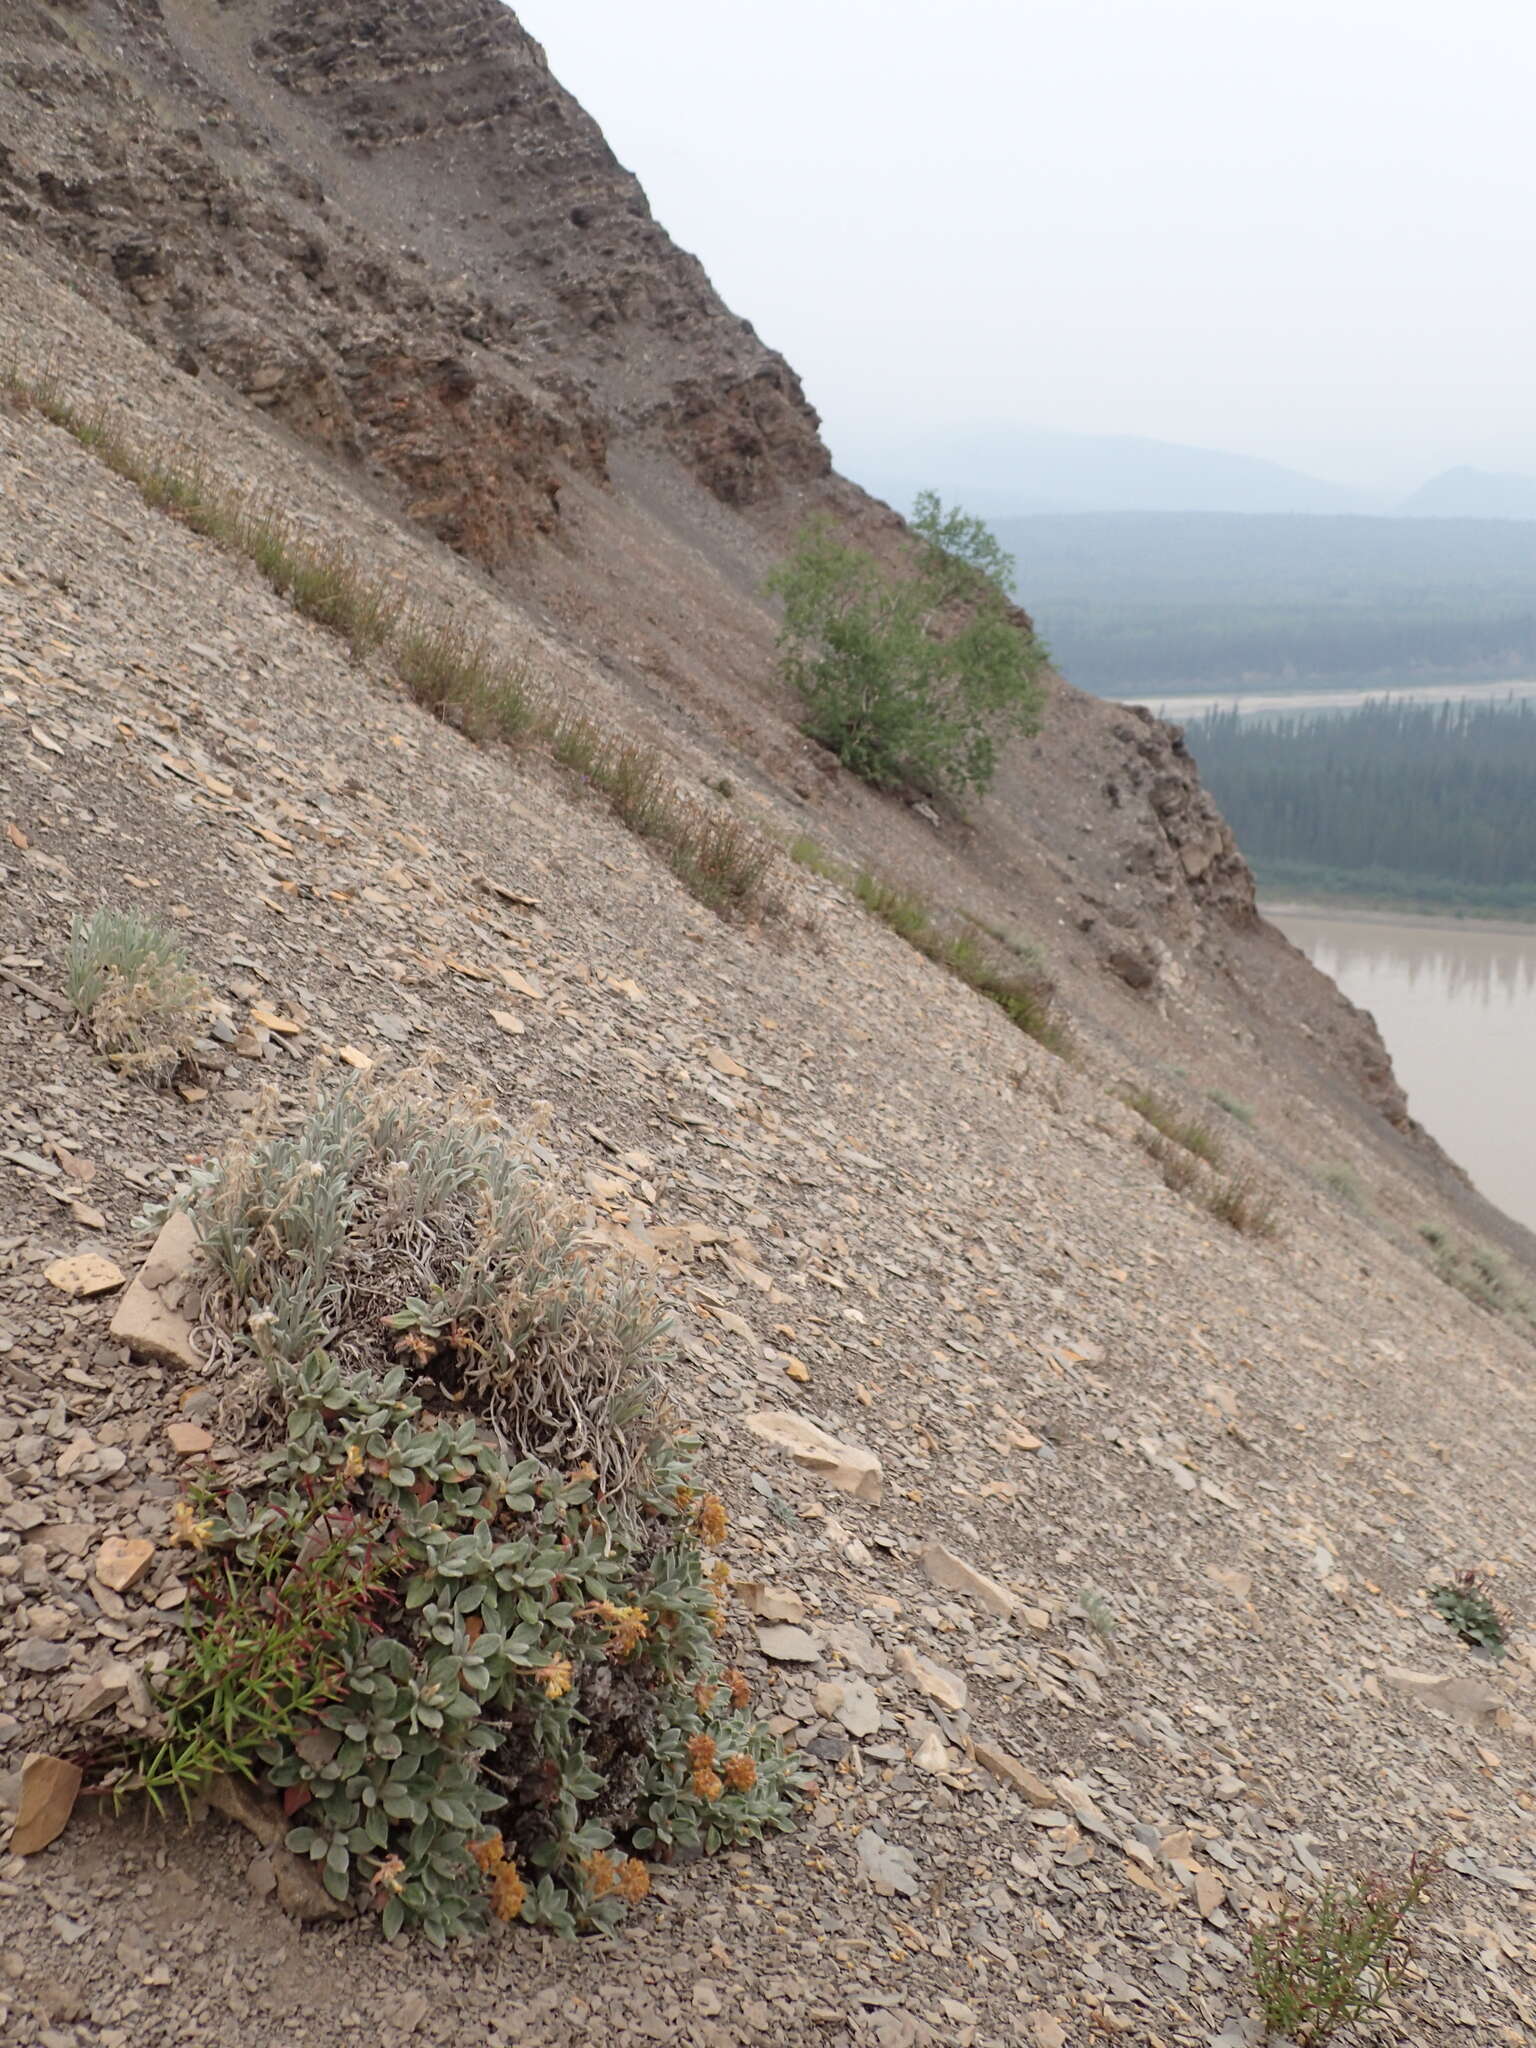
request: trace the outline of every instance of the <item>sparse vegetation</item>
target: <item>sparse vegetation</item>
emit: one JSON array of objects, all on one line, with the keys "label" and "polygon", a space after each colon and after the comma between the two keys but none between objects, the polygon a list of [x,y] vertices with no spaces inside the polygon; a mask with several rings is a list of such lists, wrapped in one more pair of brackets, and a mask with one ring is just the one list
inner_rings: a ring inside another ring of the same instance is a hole
[{"label": "sparse vegetation", "polygon": [[193,1798],[214,1769],[265,1777],[293,1816],[287,1847],[313,1859],[328,1891],[376,1910],[386,1935],[415,1926],[438,1944],[495,1918],[573,1932],[611,1928],[648,1887],[648,1859],[739,1842],[788,1824],[795,1773],[715,1647],[728,1572],[705,1555],[726,1533],[721,1503],[693,1489],[694,1444],[669,1428],[660,1383],[664,1312],[646,1284],[596,1265],[578,1241],[578,1219],[496,1133],[471,1116],[356,1086],[320,1102],[295,1135],[252,1139],[197,1177],[189,1199],[209,1273],[201,1311],[215,1351],[248,1390],[247,1419],[275,1439],[255,1486],[236,1492],[211,1471],[177,1509],[177,1534],[195,1553],[185,1656],[161,1687],[164,1728],[118,1785]]},{"label": "sparse vegetation", "polygon": [[1136,1090],[1128,1093],[1124,1099],[1132,1109],[1165,1138],[1195,1157],[1217,1168],[1223,1163],[1224,1151],[1219,1139],[1208,1123],[1186,1115],[1175,1105],[1149,1091]]},{"label": "sparse vegetation", "polygon": [[909,574],[891,575],[871,554],[843,542],[825,521],[803,528],[792,553],[770,578],[767,588],[784,602],[780,647],[784,676],[806,702],[805,731],[835,753],[848,769],[879,788],[915,787],[931,792],[985,791],[994,777],[1000,748],[1010,737],[1037,731],[1043,698],[1039,679],[1047,657],[1014,608],[1010,594],[1013,564],[980,520],[944,507],[931,492],[918,498],[911,523],[920,547]]},{"label": "sparse vegetation", "polygon": [[1436,1276],[1491,1313],[1536,1326],[1536,1309],[1517,1287],[1504,1260],[1485,1245],[1458,1243],[1436,1225],[1423,1225],[1419,1234],[1430,1250],[1431,1263]]},{"label": "sparse vegetation", "polygon": [[1114,1610],[1104,1595],[1091,1585],[1085,1585],[1076,1593],[1074,1605],[1090,1629],[1107,1646],[1112,1646],[1115,1640],[1118,1626]]},{"label": "sparse vegetation", "polygon": [[100,1051],[121,1071],[162,1086],[195,1064],[195,1043],[210,1000],[206,984],[187,964],[175,936],[137,913],[103,909],[73,921],[66,963],[66,991]]},{"label": "sparse vegetation", "polygon": [[394,638],[392,657],[397,674],[414,700],[435,715],[450,720],[476,740],[516,741],[530,734],[539,722],[539,711],[531,696],[526,659],[510,660],[498,655],[488,642],[455,621],[410,615],[402,622]]},{"label": "sparse vegetation", "polygon": [[1207,1092],[1207,1100],[1249,1128],[1255,1124],[1255,1113],[1249,1105],[1216,1087]]},{"label": "sparse vegetation", "polygon": [[1216,1218],[1242,1234],[1264,1239],[1278,1234],[1279,1202],[1276,1192],[1254,1169],[1244,1166],[1229,1169],[1225,1147],[1206,1122],[1189,1117],[1167,1099],[1145,1090],[1132,1090],[1123,1098],[1142,1120],[1144,1127],[1137,1132],[1138,1143],[1158,1164],[1164,1183],[1174,1192],[1192,1196]]},{"label": "sparse vegetation", "polygon": [[1412,1954],[1406,1927],[1441,1874],[1439,1859],[1415,1855],[1403,1876],[1360,1875],[1326,1886],[1309,1902],[1288,1905],[1251,1937],[1251,1962],[1266,2026],[1303,2048],[1321,2048],[1341,2031],[1380,2013],[1401,1986]]},{"label": "sparse vegetation", "polygon": [[611,743],[591,721],[578,718],[562,720],[550,733],[554,759],[580,775],[605,797],[614,813],[627,828],[656,847],[694,898],[725,917],[758,918],[773,914],[780,905],[771,883],[775,856],[770,842],[739,819],[713,806],[703,806],[678,789],[661,755],[629,742]]},{"label": "sparse vegetation", "polygon": [[835,858],[827,854],[817,841],[809,835],[802,833],[792,839],[787,850],[791,861],[824,879],[838,881],[846,880],[846,870]]},{"label": "sparse vegetation", "polygon": [[1279,1198],[1272,1187],[1251,1169],[1243,1168],[1220,1177],[1204,1197],[1206,1205],[1212,1214],[1241,1234],[1263,1239],[1279,1235]]},{"label": "sparse vegetation", "polygon": [[853,892],[857,900],[913,947],[998,1006],[1015,1026],[1061,1058],[1070,1055],[1071,1038],[1056,1013],[1054,988],[1045,973],[1022,964],[1003,965],[991,957],[972,935],[943,926],[920,897],[863,870],[854,877]]},{"label": "sparse vegetation", "polygon": [[1473,1567],[1457,1574],[1452,1581],[1432,1588],[1428,1595],[1431,1606],[1465,1644],[1501,1658],[1507,1646],[1510,1630],[1509,1617],[1496,1600],[1486,1579]]},{"label": "sparse vegetation", "polygon": [[556,713],[536,700],[524,662],[506,658],[458,623],[406,608],[387,587],[364,575],[353,558],[335,544],[316,547],[272,504],[220,490],[198,458],[180,455],[168,465],[119,432],[102,407],[85,413],[66,398],[51,374],[31,381],[13,368],[5,373],[5,387],[16,401],[34,406],[139,488],[148,503],[246,557],[298,610],[343,638],[355,656],[381,650],[412,699],[482,743],[541,737],[557,761],[600,787],[620,821],[658,848],[690,893],[721,916],[764,917],[778,908],[770,884],[774,849],[750,827],[678,795],[663,755],[630,742],[613,742],[591,718]]},{"label": "sparse vegetation", "polygon": [[1200,1163],[1196,1156],[1158,1131],[1149,1130],[1138,1134],[1140,1143],[1159,1166],[1165,1185],[1175,1192],[1185,1194],[1201,1186],[1203,1179]]},{"label": "sparse vegetation", "polygon": [[1346,1164],[1337,1164],[1321,1171],[1317,1177],[1319,1186],[1346,1206],[1363,1215],[1368,1209],[1369,1204],[1364,1187],[1355,1171]]}]

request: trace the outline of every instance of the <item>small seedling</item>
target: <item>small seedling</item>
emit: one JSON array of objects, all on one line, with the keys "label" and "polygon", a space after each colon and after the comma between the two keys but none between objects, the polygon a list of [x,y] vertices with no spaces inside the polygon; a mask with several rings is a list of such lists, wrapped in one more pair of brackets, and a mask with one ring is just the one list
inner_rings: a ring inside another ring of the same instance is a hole
[{"label": "small seedling", "polygon": [[1117,1629],[1117,1618],[1107,1599],[1093,1586],[1083,1586],[1075,1596],[1074,1605],[1091,1630],[1107,1646],[1113,1645]]},{"label": "small seedling", "polygon": [[1403,1876],[1358,1875],[1328,1885],[1311,1901],[1289,1905],[1252,1935],[1250,1957],[1265,2022],[1274,2033],[1288,2037],[1299,2048],[1320,2048],[1344,2029],[1381,2011],[1402,1983],[1412,1954],[1405,1927],[1442,1872],[1439,1857],[1415,1855]]},{"label": "small seedling", "polygon": [[1494,1599],[1486,1581],[1475,1568],[1468,1568],[1449,1582],[1431,1589],[1428,1596],[1431,1605],[1463,1643],[1496,1657],[1503,1656],[1509,1640],[1509,1618]]}]

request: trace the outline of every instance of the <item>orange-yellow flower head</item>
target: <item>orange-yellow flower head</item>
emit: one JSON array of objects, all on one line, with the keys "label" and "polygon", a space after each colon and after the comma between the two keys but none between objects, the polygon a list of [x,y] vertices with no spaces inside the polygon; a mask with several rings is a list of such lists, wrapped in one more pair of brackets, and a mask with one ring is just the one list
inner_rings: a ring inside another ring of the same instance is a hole
[{"label": "orange-yellow flower head", "polygon": [[731,1790],[741,1792],[751,1789],[756,1782],[757,1773],[755,1761],[751,1756],[743,1753],[727,1758],[721,1768],[725,1783]]},{"label": "orange-yellow flower head", "polygon": [[200,1551],[206,1549],[213,1525],[210,1519],[198,1517],[191,1504],[184,1500],[178,1500],[172,1510],[172,1533],[175,1543]]},{"label": "orange-yellow flower head", "polygon": [[549,1700],[557,1700],[569,1693],[572,1689],[574,1675],[572,1661],[567,1658],[559,1657],[535,1671],[534,1676]]},{"label": "orange-yellow flower head", "polygon": [[496,1868],[492,1879],[490,1909],[494,1919],[508,1923],[520,1913],[526,1897],[526,1889],[514,1864],[505,1860]]}]

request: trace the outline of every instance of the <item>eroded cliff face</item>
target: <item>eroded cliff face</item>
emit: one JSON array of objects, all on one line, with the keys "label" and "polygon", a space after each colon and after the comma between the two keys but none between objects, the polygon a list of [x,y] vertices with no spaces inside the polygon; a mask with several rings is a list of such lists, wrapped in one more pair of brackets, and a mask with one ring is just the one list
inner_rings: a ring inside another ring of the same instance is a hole
[{"label": "eroded cliff face", "polygon": [[498,0],[235,1],[223,7],[96,0],[64,11],[19,0],[5,52],[22,102],[0,166],[0,203],[115,287],[130,318],[191,370],[208,367],[286,424],[398,483],[411,514],[494,569],[523,541],[559,530],[561,483],[572,474],[601,480],[614,434],[666,447],[723,503],[740,507],[831,471],[815,418],[791,369],[721,304],[699,262],[673,245],[592,121],[551,76],[542,51]]}]

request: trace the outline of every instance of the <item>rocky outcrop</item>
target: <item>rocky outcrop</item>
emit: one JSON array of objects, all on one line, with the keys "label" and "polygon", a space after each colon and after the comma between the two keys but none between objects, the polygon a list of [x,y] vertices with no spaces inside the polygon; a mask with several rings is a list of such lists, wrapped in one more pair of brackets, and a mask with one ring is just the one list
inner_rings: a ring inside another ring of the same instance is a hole
[{"label": "rocky outcrop", "polygon": [[[0,34],[8,77],[24,91],[0,161],[0,209],[61,246],[186,371],[215,373],[293,430],[365,466],[398,489],[405,509],[451,545],[495,568],[533,538],[560,530],[562,485],[573,475],[604,482],[610,438],[621,435],[668,450],[721,501],[739,507],[831,471],[815,418],[791,369],[721,304],[700,264],[670,241],[593,123],[551,76],[542,51],[498,0],[402,0],[391,6],[229,0],[215,36],[201,7],[93,4],[67,11],[21,0]],[[195,120],[174,126],[163,118],[167,90]]]},{"label": "rocky outcrop", "polygon": [[1139,806],[1145,816],[1145,830],[1133,840],[1127,865],[1169,888],[1181,883],[1199,908],[1238,928],[1252,924],[1257,916],[1254,880],[1230,830],[1201,782],[1180,728],[1157,718],[1143,706],[1126,706],[1123,718],[1112,727],[1112,737],[1124,747],[1123,766],[1106,781],[1105,794],[1114,809]]}]

